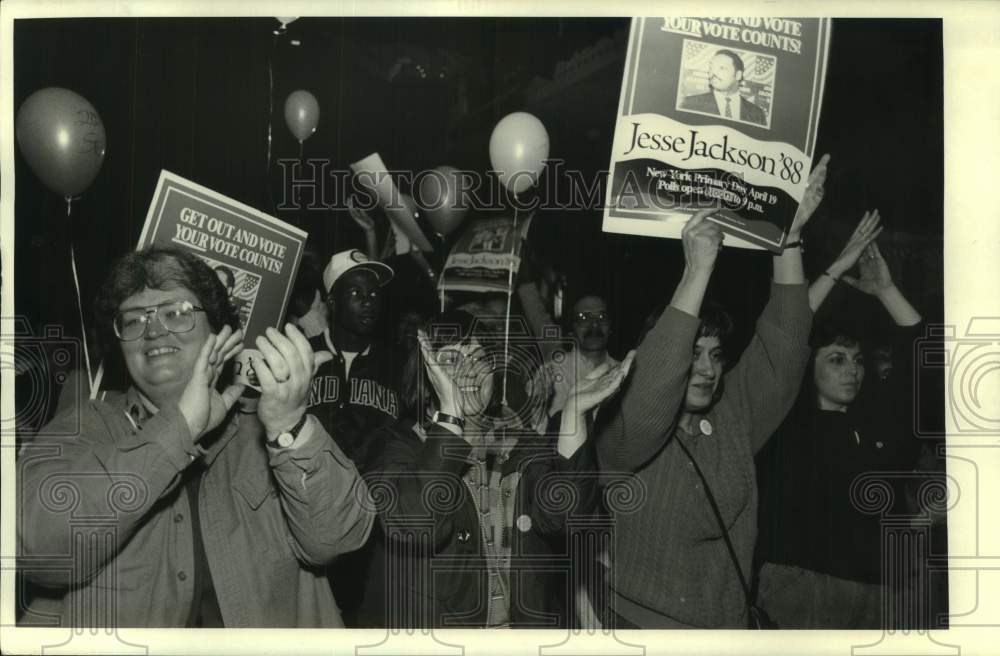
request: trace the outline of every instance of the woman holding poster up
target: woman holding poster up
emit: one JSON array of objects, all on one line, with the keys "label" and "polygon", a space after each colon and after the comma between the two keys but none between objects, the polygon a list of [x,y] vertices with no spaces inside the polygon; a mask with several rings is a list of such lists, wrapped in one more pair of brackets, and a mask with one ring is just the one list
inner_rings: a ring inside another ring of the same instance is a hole
[{"label": "woman holding poster up", "polygon": [[614,541],[609,623],[620,628],[747,628],[752,618],[748,583],[756,533],[757,493],[753,457],[780,423],[796,397],[809,354],[808,337],[812,318],[800,247],[800,232],[822,199],[828,156],[824,156],[810,177],[809,185],[791,226],[783,253],[774,257],[771,297],[757,323],[754,337],[737,364],[727,371],[723,348],[731,322],[717,312],[703,313],[702,303],[724,237],[708,217],[713,210],[701,210],[691,218],[682,233],[686,267],[669,305],[637,350],[634,375],[615,412],[606,414],[599,430],[597,445],[600,468],[607,472],[630,472],[628,486],[642,499],[629,509],[616,508],[611,494],[608,498],[618,531]]}]

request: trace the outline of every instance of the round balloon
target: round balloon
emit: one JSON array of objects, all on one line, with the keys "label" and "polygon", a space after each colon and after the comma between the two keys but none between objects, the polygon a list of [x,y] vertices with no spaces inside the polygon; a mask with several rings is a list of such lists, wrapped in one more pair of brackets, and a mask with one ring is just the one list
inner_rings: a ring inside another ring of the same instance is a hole
[{"label": "round balloon", "polygon": [[501,183],[516,194],[535,184],[549,154],[549,138],[543,123],[532,114],[525,112],[514,112],[501,119],[495,127],[490,138],[489,149],[491,163],[494,170],[498,172]]},{"label": "round balloon", "polygon": [[16,116],[16,139],[30,168],[47,187],[66,198],[79,195],[92,183],[102,166],[106,150],[106,135],[102,121],[93,106],[79,94],[64,88],[50,87],[34,92],[23,102]]},{"label": "round balloon", "polygon": [[318,102],[313,94],[305,90],[296,90],[289,95],[285,103],[285,120],[291,132],[301,143],[315,132],[319,121],[320,110]]},{"label": "round balloon", "polygon": [[426,208],[428,220],[437,233],[444,235],[448,235],[461,225],[468,208],[464,202],[459,202],[458,195],[458,179],[459,173],[455,168],[448,166],[440,166],[423,175],[418,188],[419,196],[422,206]]}]

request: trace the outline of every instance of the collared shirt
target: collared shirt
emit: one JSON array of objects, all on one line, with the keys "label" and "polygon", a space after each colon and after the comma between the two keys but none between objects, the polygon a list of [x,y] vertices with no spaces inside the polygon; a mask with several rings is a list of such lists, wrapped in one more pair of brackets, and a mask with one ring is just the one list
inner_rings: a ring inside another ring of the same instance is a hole
[{"label": "collared shirt", "polygon": [[729,94],[713,90],[713,95],[718,107],[720,116],[726,117],[726,111],[727,99],[729,104],[731,118],[737,120],[741,120],[741,96],[737,91]]}]

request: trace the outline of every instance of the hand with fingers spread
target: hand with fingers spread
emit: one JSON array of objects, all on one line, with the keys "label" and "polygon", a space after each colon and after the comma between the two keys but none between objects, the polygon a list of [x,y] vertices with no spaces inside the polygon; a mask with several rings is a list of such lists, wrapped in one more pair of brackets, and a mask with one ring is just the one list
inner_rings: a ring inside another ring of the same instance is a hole
[{"label": "hand with fingers spread", "polygon": [[889,269],[878,248],[877,244],[871,243],[864,250],[859,261],[860,279],[847,275],[843,275],[841,280],[864,293],[877,296],[886,292],[895,286]]},{"label": "hand with fingers spread", "polygon": [[258,406],[258,416],[266,431],[269,439],[294,427],[305,413],[313,375],[320,365],[332,358],[332,354],[327,351],[314,352],[303,334],[293,324],[286,324],[284,334],[269,326],[262,336],[257,337],[255,344],[263,359],[255,363],[256,371],[261,384],[261,396]]},{"label": "hand with fingers spread", "polygon": [[809,176],[806,190],[788,232],[787,241],[798,241],[801,231],[820,204],[825,194],[825,183],[830,155],[826,154],[821,159]]},{"label": "hand with fingers spread", "polygon": [[242,351],[243,332],[239,329],[234,332],[228,324],[222,328],[218,334],[211,334],[202,346],[195,364],[191,377],[178,402],[178,406],[187,423],[191,434],[196,442],[204,435],[218,426],[228,413],[245,388],[243,384],[233,384],[228,386],[220,393],[216,387],[225,363]]},{"label": "hand with fingers spread", "polygon": [[878,209],[865,213],[841,252],[827,270],[833,276],[841,276],[853,267],[867,248],[882,232]]}]

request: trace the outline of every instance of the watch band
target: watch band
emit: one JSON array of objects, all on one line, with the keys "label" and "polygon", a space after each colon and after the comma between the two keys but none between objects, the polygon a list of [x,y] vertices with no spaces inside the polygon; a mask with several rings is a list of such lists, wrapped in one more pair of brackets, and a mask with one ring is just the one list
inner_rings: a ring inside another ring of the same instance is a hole
[{"label": "watch band", "polygon": [[464,429],[465,419],[436,411],[432,417],[432,422],[437,423],[443,423],[457,425],[460,429]]},{"label": "watch band", "polygon": [[299,434],[307,421],[308,415],[304,413],[295,425],[291,429],[280,432],[273,440],[266,440],[271,447],[286,448],[292,444]]},{"label": "watch band", "polygon": [[785,244],[782,249],[788,249],[798,247],[804,251],[804,239],[799,238],[799,240]]}]

